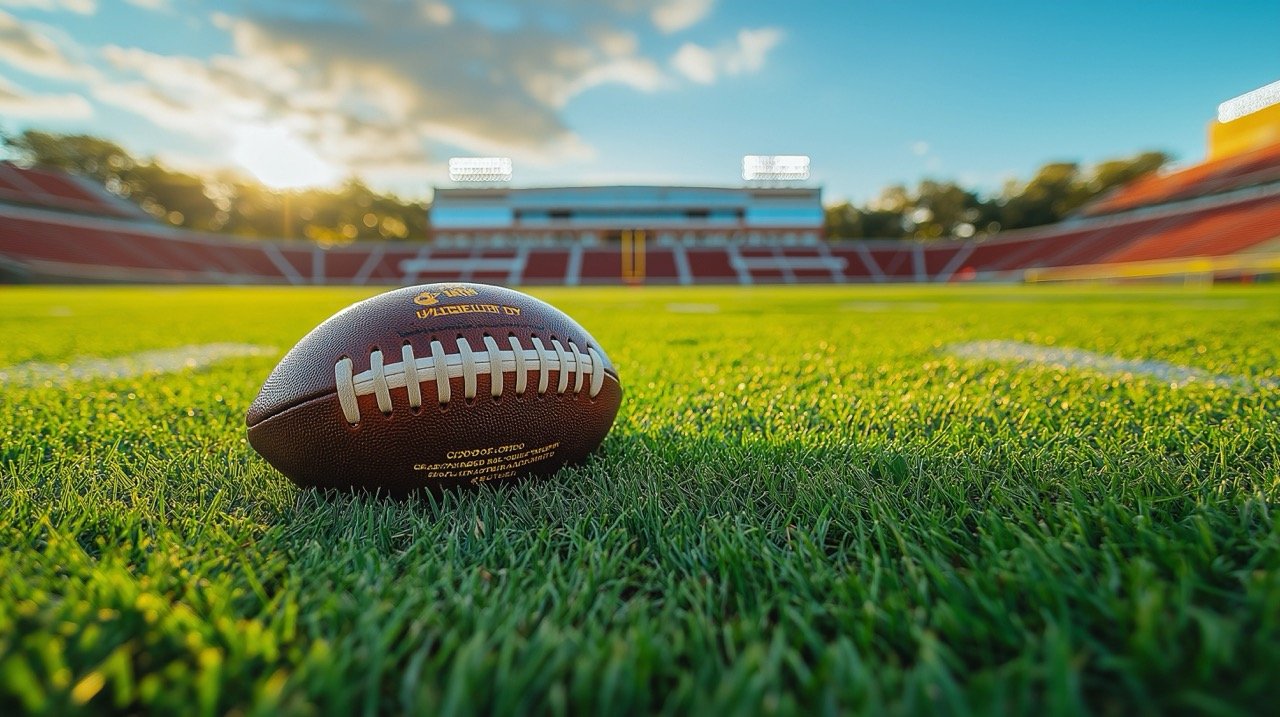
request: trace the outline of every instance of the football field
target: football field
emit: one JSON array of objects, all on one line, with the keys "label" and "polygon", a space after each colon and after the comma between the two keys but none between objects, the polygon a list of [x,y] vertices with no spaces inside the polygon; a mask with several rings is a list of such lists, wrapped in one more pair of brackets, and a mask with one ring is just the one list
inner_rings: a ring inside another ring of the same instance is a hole
[{"label": "football field", "polygon": [[759,713],[1253,713],[1272,710],[1280,696],[1280,397],[1280,288],[822,287],[531,289],[578,320],[609,353],[625,389],[620,415],[599,456],[546,480],[401,501],[300,491],[251,451],[243,414],[278,358],[319,321],[374,289],[23,287],[0,290],[0,714],[159,711],[188,714]]}]

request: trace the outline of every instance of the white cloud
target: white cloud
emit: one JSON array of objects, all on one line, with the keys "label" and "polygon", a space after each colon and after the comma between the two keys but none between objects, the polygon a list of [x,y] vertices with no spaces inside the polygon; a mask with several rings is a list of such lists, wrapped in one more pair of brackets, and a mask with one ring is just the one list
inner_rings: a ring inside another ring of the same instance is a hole
[{"label": "white cloud", "polygon": [[32,74],[56,79],[83,79],[94,75],[92,68],[72,59],[53,41],[30,25],[7,13],[0,11],[0,61]]},{"label": "white cloud", "polygon": [[609,57],[624,57],[636,54],[638,47],[638,41],[634,33],[610,28],[595,29],[592,34],[593,40],[602,52]]},{"label": "white cloud", "polygon": [[209,140],[217,137],[216,127],[208,117],[168,96],[161,91],[144,82],[103,82],[95,85],[91,90],[92,96],[100,102],[111,105],[145,118],[156,126],[176,131],[200,139]]},{"label": "white cloud", "polygon": [[47,11],[67,10],[75,13],[87,15],[94,14],[97,8],[97,0],[0,0],[0,6],[4,6],[16,8],[30,8]]},{"label": "white cloud", "polygon": [[928,142],[922,140],[912,143],[909,147],[913,155],[921,157],[925,156],[929,153],[930,147]]},{"label": "white cloud", "polygon": [[445,26],[452,24],[454,17],[454,11],[450,6],[442,2],[429,1],[422,4],[421,9],[422,17],[428,21],[436,25]]},{"label": "white cloud", "polygon": [[653,61],[642,58],[622,58],[602,64],[595,65],[570,82],[562,84],[557,94],[552,97],[552,106],[560,107],[571,98],[594,87],[609,84],[625,85],[644,92],[654,92],[666,85],[666,79],[661,71]]},{"label": "white cloud", "polygon": [[0,114],[15,117],[49,119],[84,119],[93,115],[93,108],[83,97],[73,94],[34,94],[0,77]]},{"label": "white cloud", "polygon": [[[527,165],[551,165],[588,159],[595,153],[570,127],[562,109],[576,97],[605,85],[652,93],[672,87],[677,76],[708,84],[723,76],[758,71],[782,35],[775,28],[745,29],[712,49],[686,42],[669,61],[641,43],[648,21],[671,33],[701,21],[712,10],[711,0],[558,0],[554,15],[517,12],[513,26],[496,28],[476,16],[468,4],[451,0],[417,0],[393,3],[356,0],[327,0],[313,3],[245,3],[240,17],[214,12],[207,27],[225,33],[231,50],[214,56],[163,54],[139,47],[104,46],[91,49],[0,12],[0,61],[33,74],[80,83],[84,97],[62,109],[82,112],[92,101],[119,108],[155,125],[215,148],[230,162],[228,147],[249,127],[276,127],[344,172],[406,174],[415,166],[424,178],[440,165],[439,151],[508,155]],[[90,0],[0,0],[12,5],[95,8]],[[127,0],[148,9],[174,10],[173,0]],[[191,22],[167,15],[154,18],[162,33],[165,21]]]},{"label": "white cloud", "polygon": [[[135,49],[107,48],[103,54],[115,69],[134,75],[151,89],[117,84],[98,88],[98,98],[123,107],[134,101],[172,128],[198,123],[231,127],[243,121],[285,121],[323,152],[337,154],[347,164],[363,163],[368,156],[383,155],[384,137],[395,136],[395,150],[406,158],[427,161],[425,143],[440,142],[468,151],[498,153],[547,160],[554,155],[582,156],[590,151],[564,123],[559,111],[574,97],[602,85],[624,86],[648,93],[669,86],[669,78],[657,62],[641,53],[635,34],[619,26],[630,12],[585,2],[581,27],[554,31],[535,24],[501,32],[472,22],[436,1],[407,6],[350,2],[344,6],[360,20],[351,24],[300,17],[214,15],[214,25],[230,33],[235,54],[209,59],[165,57]],[[617,15],[602,23],[601,13]]]},{"label": "white cloud", "polygon": [[736,75],[753,73],[763,68],[768,54],[782,39],[782,32],[774,27],[773,28],[743,29],[739,31],[734,42],[724,44],[713,50],[694,43],[684,43],[672,57],[670,63],[675,70],[693,82],[706,85],[713,84],[720,75]]},{"label": "white cloud", "polygon": [[724,58],[724,66],[727,73],[732,75],[755,72],[763,67],[768,52],[782,40],[782,32],[776,28],[760,28],[758,29],[743,29],[738,32],[736,47]]},{"label": "white cloud", "polygon": [[461,126],[491,141],[515,147],[552,141],[567,131],[555,110],[574,94],[594,85],[590,72],[607,63],[593,47],[543,34],[532,27],[500,37],[481,27],[459,23],[445,29],[393,7],[382,5],[367,11],[368,32],[353,32],[346,27],[265,17],[234,21],[231,30],[238,56],[246,64],[305,68],[287,88],[277,88],[273,94],[286,109],[293,105],[292,96],[309,97],[356,122],[365,124],[420,122]]},{"label": "white cloud", "polygon": [[706,48],[693,43],[684,43],[672,58],[671,64],[679,72],[689,79],[700,84],[712,84],[717,77],[719,61],[714,53]]},{"label": "white cloud", "polygon": [[655,26],[661,31],[668,34],[689,28],[704,19],[712,10],[715,0],[663,0],[651,11],[651,18]]}]

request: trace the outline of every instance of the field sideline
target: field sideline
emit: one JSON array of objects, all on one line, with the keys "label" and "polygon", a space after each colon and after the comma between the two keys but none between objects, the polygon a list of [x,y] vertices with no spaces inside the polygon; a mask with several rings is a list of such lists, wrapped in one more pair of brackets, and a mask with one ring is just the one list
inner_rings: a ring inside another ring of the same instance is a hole
[{"label": "field sideline", "polygon": [[[1274,514],[1280,485],[1280,288],[864,287],[531,290],[576,317],[610,353],[626,390],[617,424],[596,460],[549,480],[406,502],[300,492],[250,450],[242,415],[277,358],[319,320],[375,289],[116,288],[0,287],[0,689],[0,714],[161,711],[208,714],[543,713],[831,714],[849,711],[919,713],[1258,713],[1280,701],[1280,534]],[[223,344],[208,364],[129,376],[143,351]],[[1026,349],[1026,358],[982,358],[991,345]]]}]

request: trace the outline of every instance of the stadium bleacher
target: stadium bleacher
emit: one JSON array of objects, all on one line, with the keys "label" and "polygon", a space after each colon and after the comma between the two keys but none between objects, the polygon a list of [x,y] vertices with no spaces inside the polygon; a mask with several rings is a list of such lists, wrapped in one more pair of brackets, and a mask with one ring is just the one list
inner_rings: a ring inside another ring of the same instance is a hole
[{"label": "stadium bleacher", "polygon": [[1022,261],[1007,267],[1021,269],[1068,265],[1079,265],[1092,263],[1111,252],[1162,226],[1179,222],[1181,218],[1175,217],[1170,219],[1145,219],[1067,236],[1055,236],[1052,241],[1043,242],[1040,250],[1031,255],[1024,256]]},{"label": "stadium bleacher", "polygon": [[23,168],[7,162],[0,162],[0,202],[84,213],[92,215],[142,219],[148,216],[134,205],[115,196],[90,181],[61,172],[36,168]]},{"label": "stadium bleacher", "polygon": [[562,249],[543,249],[531,249],[525,262],[522,274],[524,284],[565,284],[569,269],[570,251]]},{"label": "stadium bleacher", "polygon": [[1092,203],[1082,211],[1085,216],[1098,216],[1218,194],[1251,186],[1280,182],[1280,143],[1256,151],[1207,162],[1166,174],[1157,174],[1135,181]]},{"label": "stadium bleacher", "polygon": [[645,278],[656,282],[667,283],[680,283],[680,272],[675,249],[654,248],[649,250],[646,254]]},{"label": "stadium bleacher", "polygon": [[916,268],[913,264],[913,259],[918,247],[921,252],[925,248],[914,242],[898,242],[899,246],[871,249],[869,252],[873,261],[885,277],[896,280],[915,280],[917,275]]},{"label": "stadium bleacher", "polygon": [[884,281],[885,277],[870,258],[870,253],[866,247],[867,242],[851,241],[846,241],[831,244],[828,249],[829,254],[835,259],[841,262],[843,269],[842,274],[848,281]]},{"label": "stadium bleacher", "polygon": [[183,231],[153,221],[145,213],[85,180],[58,172],[0,163],[0,279],[11,281],[73,281],[320,284],[393,284],[428,281],[477,281],[510,284],[681,284],[859,282],[942,282],[960,280],[1019,280],[1025,270],[1234,254],[1275,247],[1280,238],[1280,149],[1279,145],[1134,183],[1084,209],[1077,217],[1058,225],[1006,232],[986,239],[946,239],[931,241],[845,240],[806,245],[720,243],[716,245],[651,244],[625,257],[620,244],[440,248],[425,242],[371,242],[329,248],[305,242],[253,240]]},{"label": "stadium bleacher", "polygon": [[685,254],[689,263],[691,279],[695,283],[707,283],[711,284],[736,283],[740,281],[739,273],[732,263],[732,258],[727,250],[723,248],[699,248],[697,249],[686,249]]},{"label": "stadium bleacher", "polygon": [[1151,232],[1100,258],[1109,263],[1232,254],[1280,236],[1280,205],[1272,201],[1258,200],[1230,208],[1201,212],[1196,216],[1163,231]]}]

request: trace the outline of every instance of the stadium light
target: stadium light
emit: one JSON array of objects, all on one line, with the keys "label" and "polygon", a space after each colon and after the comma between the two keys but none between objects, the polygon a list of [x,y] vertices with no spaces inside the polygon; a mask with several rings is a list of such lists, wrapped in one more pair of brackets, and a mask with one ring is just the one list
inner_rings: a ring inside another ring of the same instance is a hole
[{"label": "stadium light", "polygon": [[454,157],[449,160],[449,176],[451,181],[458,182],[506,182],[512,180],[512,159],[505,157]]},{"label": "stadium light", "polygon": [[788,181],[805,180],[810,177],[810,157],[803,155],[744,155],[742,161],[742,178],[747,181]]},{"label": "stadium light", "polygon": [[1221,103],[1218,108],[1218,122],[1225,123],[1231,121],[1273,105],[1280,103],[1280,80]]}]

